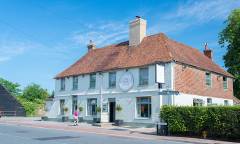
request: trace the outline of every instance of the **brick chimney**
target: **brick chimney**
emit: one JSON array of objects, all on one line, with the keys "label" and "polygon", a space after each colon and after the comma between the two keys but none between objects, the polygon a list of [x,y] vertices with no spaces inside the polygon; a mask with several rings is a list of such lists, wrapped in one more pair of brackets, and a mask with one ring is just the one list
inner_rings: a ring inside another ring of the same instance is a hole
[{"label": "brick chimney", "polygon": [[136,19],[130,22],[129,25],[129,46],[136,46],[140,44],[143,39],[146,35],[146,20],[142,19],[140,16],[136,16]]},{"label": "brick chimney", "polygon": [[88,52],[92,50],[96,49],[96,45],[94,44],[92,40],[90,40],[88,46],[87,44]]},{"label": "brick chimney", "polygon": [[208,47],[208,44],[206,42],[204,46],[204,52],[203,50],[204,55],[211,59],[212,59],[212,49],[211,51]]}]

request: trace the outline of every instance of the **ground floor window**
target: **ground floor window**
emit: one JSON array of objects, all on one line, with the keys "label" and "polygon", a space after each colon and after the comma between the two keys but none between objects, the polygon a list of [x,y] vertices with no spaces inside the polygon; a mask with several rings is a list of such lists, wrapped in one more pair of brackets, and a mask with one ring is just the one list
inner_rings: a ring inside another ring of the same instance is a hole
[{"label": "ground floor window", "polygon": [[194,98],[193,101],[193,106],[203,106],[204,102],[202,99],[200,99]]},{"label": "ground floor window", "polygon": [[150,118],[151,116],[151,97],[137,97],[137,105],[136,103],[137,107],[137,117],[144,118]]},{"label": "ground floor window", "polygon": [[228,100],[224,100],[224,105],[226,106],[230,105],[229,104]]},{"label": "ground floor window", "polygon": [[212,98],[207,98],[207,105],[212,105]]},{"label": "ground floor window", "polygon": [[87,102],[87,115],[92,116],[92,115],[96,115],[97,113],[96,109],[97,107],[97,99],[95,98],[90,98],[92,99],[88,99]]},{"label": "ground floor window", "polygon": [[63,115],[64,115],[64,109],[65,101],[66,100],[62,99],[60,101],[60,114]]}]

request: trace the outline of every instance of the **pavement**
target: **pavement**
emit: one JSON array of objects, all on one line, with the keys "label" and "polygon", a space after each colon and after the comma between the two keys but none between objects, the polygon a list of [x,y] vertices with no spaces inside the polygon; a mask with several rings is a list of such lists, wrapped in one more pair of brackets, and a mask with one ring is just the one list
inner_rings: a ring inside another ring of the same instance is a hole
[{"label": "pavement", "polygon": [[229,144],[234,142],[219,141],[195,138],[183,137],[164,136],[160,136],[154,135],[156,129],[150,128],[139,128],[123,127],[111,126],[107,124],[103,125],[103,127],[96,127],[86,123],[80,123],[79,126],[73,126],[72,123],[64,123],[58,122],[42,121],[38,118],[25,118],[14,117],[10,118],[0,118],[0,143],[7,144],[43,144],[41,143],[55,144],[104,144],[112,143],[117,144],[127,143],[136,144],[140,144],[144,143],[151,144],[166,144],[164,143],[173,144],[193,143],[198,144]]}]

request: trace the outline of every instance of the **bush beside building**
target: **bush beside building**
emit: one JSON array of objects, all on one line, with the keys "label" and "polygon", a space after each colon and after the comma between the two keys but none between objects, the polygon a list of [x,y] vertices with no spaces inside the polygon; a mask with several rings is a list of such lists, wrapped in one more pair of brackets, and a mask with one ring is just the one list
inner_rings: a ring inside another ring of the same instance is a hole
[{"label": "bush beside building", "polygon": [[201,107],[179,106],[163,106],[160,112],[161,118],[168,123],[169,130],[170,134],[174,135],[193,136],[198,136],[202,137],[203,133],[207,134],[207,137],[212,138],[230,139],[235,140],[240,140],[240,106],[215,106]]}]

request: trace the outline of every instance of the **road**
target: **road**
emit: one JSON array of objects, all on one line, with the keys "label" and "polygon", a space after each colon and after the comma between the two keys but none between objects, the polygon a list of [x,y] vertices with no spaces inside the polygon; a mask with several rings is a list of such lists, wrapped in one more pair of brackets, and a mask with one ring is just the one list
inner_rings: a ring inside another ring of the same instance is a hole
[{"label": "road", "polygon": [[115,137],[104,135],[91,134],[87,133],[73,132],[61,130],[57,130],[41,128],[36,128],[21,126],[4,124],[0,124],[0,144],[129,144],[180,144],[184,144],[180,142],[167,141],[145,140],[141,139],[127,138]]}]

